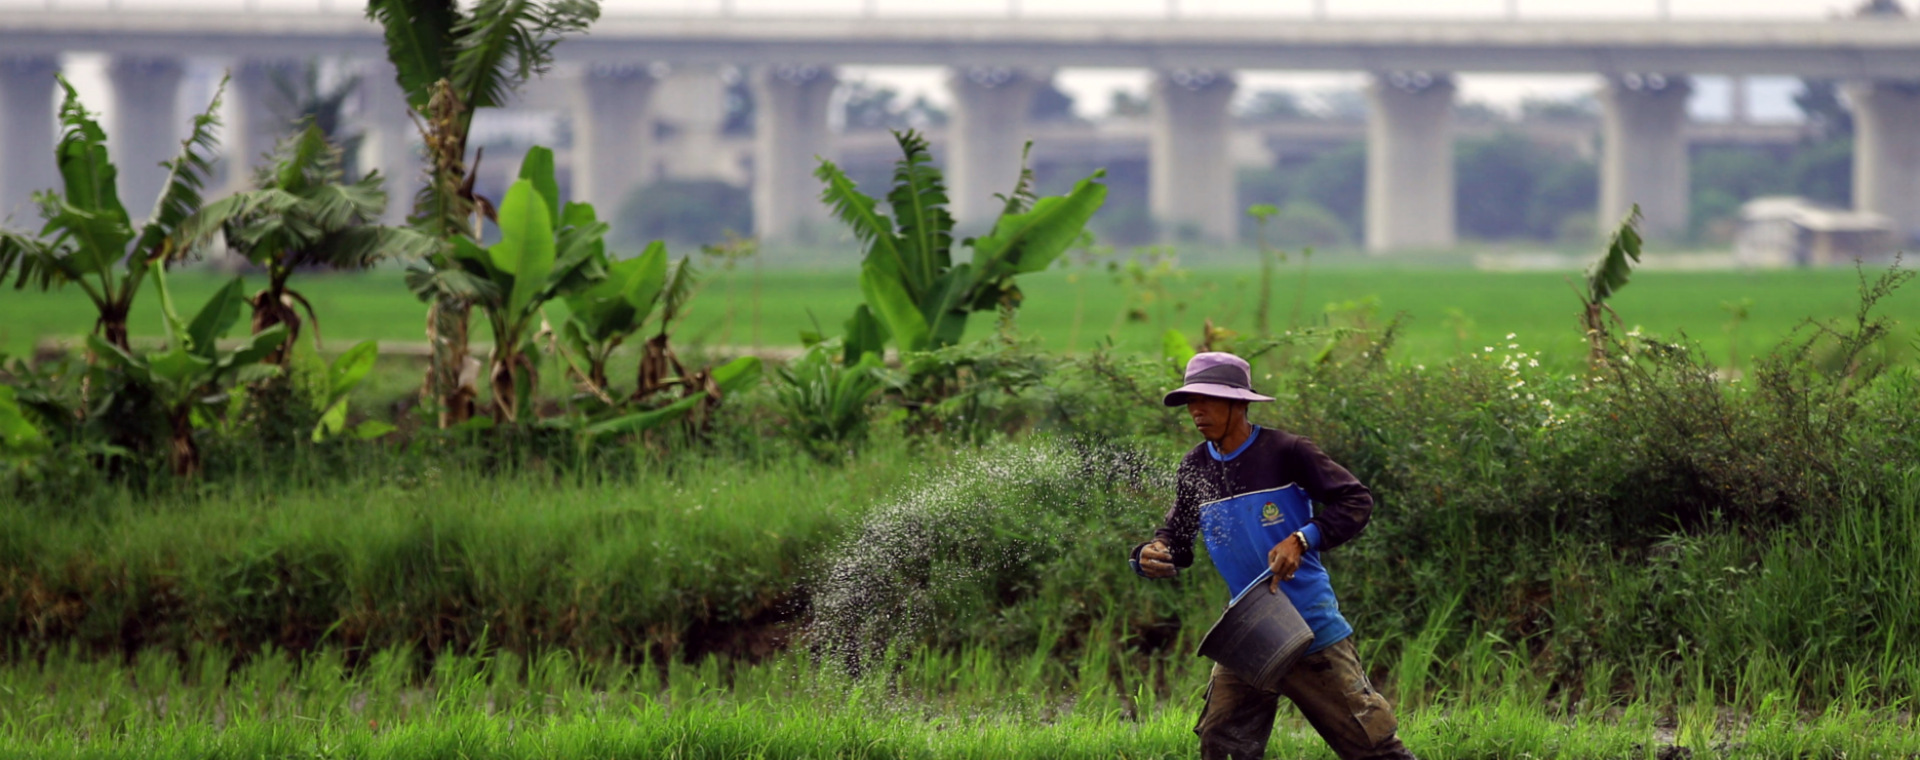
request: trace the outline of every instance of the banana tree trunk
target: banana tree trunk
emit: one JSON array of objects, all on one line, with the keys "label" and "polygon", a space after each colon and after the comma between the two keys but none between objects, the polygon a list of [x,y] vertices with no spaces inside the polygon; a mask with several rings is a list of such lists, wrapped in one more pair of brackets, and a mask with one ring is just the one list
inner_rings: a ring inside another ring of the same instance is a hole
[{"label": "banana tree trunk", "polygon": [[643,347],[643,353],[638,367],[636,388],[632,397],[633,401],[642,401],[682,381],[686,373],[669,345],[667,333],[660,333],[648,340]]},{"label": "banana tree trunk", "polygon": [[445,428],[460,424],[472,417],[477,396],[474,377],[466,370],[470,362],[468,333],[471,308],[468,304],[436,298],[429,310],[426,327],[428,340],[432,350],[432,358],[422,396],[423,403],[432,404],[439,410],[439,426]]},{"label": "banana tree trunk", "polygon": [[201,469],[200,453],[194,439],[191,419],[192,405],[189,403],[168,411],[170,429],[169,462],[173,475],[180,477],[191,477],[197,475]]},{"label": "banana tree trunk", "polygon": [[128,332],[128,318],[125,311],[116,311],[110,310],[102,313],[99,318],[98,327],[103,339],[124,351],[131,351]]},{"label": "banana tree trunk", "polygon": [[523,410],[523,401],[529,401],[530,393],[522,394],[521,388],[534,388],[537,382],[537,371],[532,361],[523,352],[503,352],[497,345],[490,363],[489,379],[496,420],[505,423],[517,422]]},{"label": "banana tree trunk", "polygon": [[256,294],[250,303],[252,310],[251,333],[257,334],[276,325],[285,324],[288,329],[287,339],[264,359],[264,363],[285,366],[290,356],[291,348],[298,338],[302,323],[286,296],[267,288]]}]

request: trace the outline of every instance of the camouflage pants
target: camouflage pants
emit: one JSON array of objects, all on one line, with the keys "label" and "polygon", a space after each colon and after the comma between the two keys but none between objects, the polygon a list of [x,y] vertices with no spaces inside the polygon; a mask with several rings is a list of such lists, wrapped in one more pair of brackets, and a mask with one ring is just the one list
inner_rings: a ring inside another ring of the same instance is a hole
[{"label": "camouflage pants", "polygon": [[1195,729],[1200,741],[1203,760],[1258,760],[1263,757],[1274,723],[1280,696],[1287,697],[1342,760],[1416,760],[1396,736],[1397,722],[1387,701],[1369,684],[1350,637],[1302,658],[1281,684],[1279,692],[1263,691],[1243,681],[1222,666],[1214,666],[1203,709]]}]

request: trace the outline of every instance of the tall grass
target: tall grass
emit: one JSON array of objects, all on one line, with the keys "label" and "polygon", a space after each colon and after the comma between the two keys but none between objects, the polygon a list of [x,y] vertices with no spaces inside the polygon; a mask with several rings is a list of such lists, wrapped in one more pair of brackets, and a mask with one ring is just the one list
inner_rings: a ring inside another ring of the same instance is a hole
[{"label": "tall grass", "polygon": [[268,645],[299,650],[322,645],[360,650],[413,645],[430,652],[471,647],[483,638],[516,649],[565,645],[597,658],[624,651],[768,646],[763,642],[726,642],[726,632],[755,617],[788,617],[787,597],[818,548],[922,459],[898,450],[879,447],[833,470],[819,468],[802,455],[756,460],[686,457],[664,466],[642,449],[600,471],[562,472],[524,462],[490,473],[480,464],[434,464],[423,458],[388,467],[369,457],[358,477],[305,481],[299,477],[230,478],[199,492],[152,495],[110,490],[83,504],[37,503],[0,509],[0,628],[13,643],[32,648],[63,646],[126,654],[151,646],[179,653],[204,643],[247,652]]}]

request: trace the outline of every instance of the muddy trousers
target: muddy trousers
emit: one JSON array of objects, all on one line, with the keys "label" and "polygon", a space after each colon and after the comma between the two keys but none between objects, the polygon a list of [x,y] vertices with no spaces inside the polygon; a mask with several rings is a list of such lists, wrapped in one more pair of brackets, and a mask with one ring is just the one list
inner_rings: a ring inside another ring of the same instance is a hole
[{"label": "muddy trousers", "polygon": [[1264,691],[1245,682],[1221,666],[1214,666],[1205,701],[1195,732],[1200,738],[1202,760],[1260,760],[1264,755],[1281,696],[1287,697],[1342,760],[1416,760],[1396,735],[1397,722],[1387,701],[1371,686],[1358,659],[1351,637],[1302,658],[1281,684],[1279,692]]}]

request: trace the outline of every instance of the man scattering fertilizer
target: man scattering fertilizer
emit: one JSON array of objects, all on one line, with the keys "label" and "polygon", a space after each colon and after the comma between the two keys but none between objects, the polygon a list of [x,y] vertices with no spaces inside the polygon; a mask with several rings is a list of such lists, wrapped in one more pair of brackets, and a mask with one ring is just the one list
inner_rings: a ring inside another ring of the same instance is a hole
[{"label": "man scattering fertilizer", "polygon": [[[1196,355],[1186,366],[1185,384],[1164,396],[1167,407],[1184,406],[1205,440],[1185,455],[1177,471],[1175,503],[1152,540],[1132,549],[1133,570],[1147,578],[1170,578],[1193,563],[1194,538],[1204,532],[1211,558],[1232,592],[1238,593],[1272,570],[1263,592],[1286,594],[1314,634],[1314,643],[1287,674],[1276,692],[1261,689],[1216,663],[1196,728],[1204,759],[1256,760],[1264,755],[1281,695],[1288,697],[1342,760],[1415,757],[1396,736],[1397,722],[1387,701],[1372,687],[1356,654],[1351,627],[1341,614],[1320,554],[1357,537],[1369,519],[1373,504],[1369,489],[1306,438],[1249,423],[1248,404],[1274,400],[1251,390],[1249,363],[1230,353],[1209,352]],[[1314,515],[1308,499],[1321,506]]]}]

